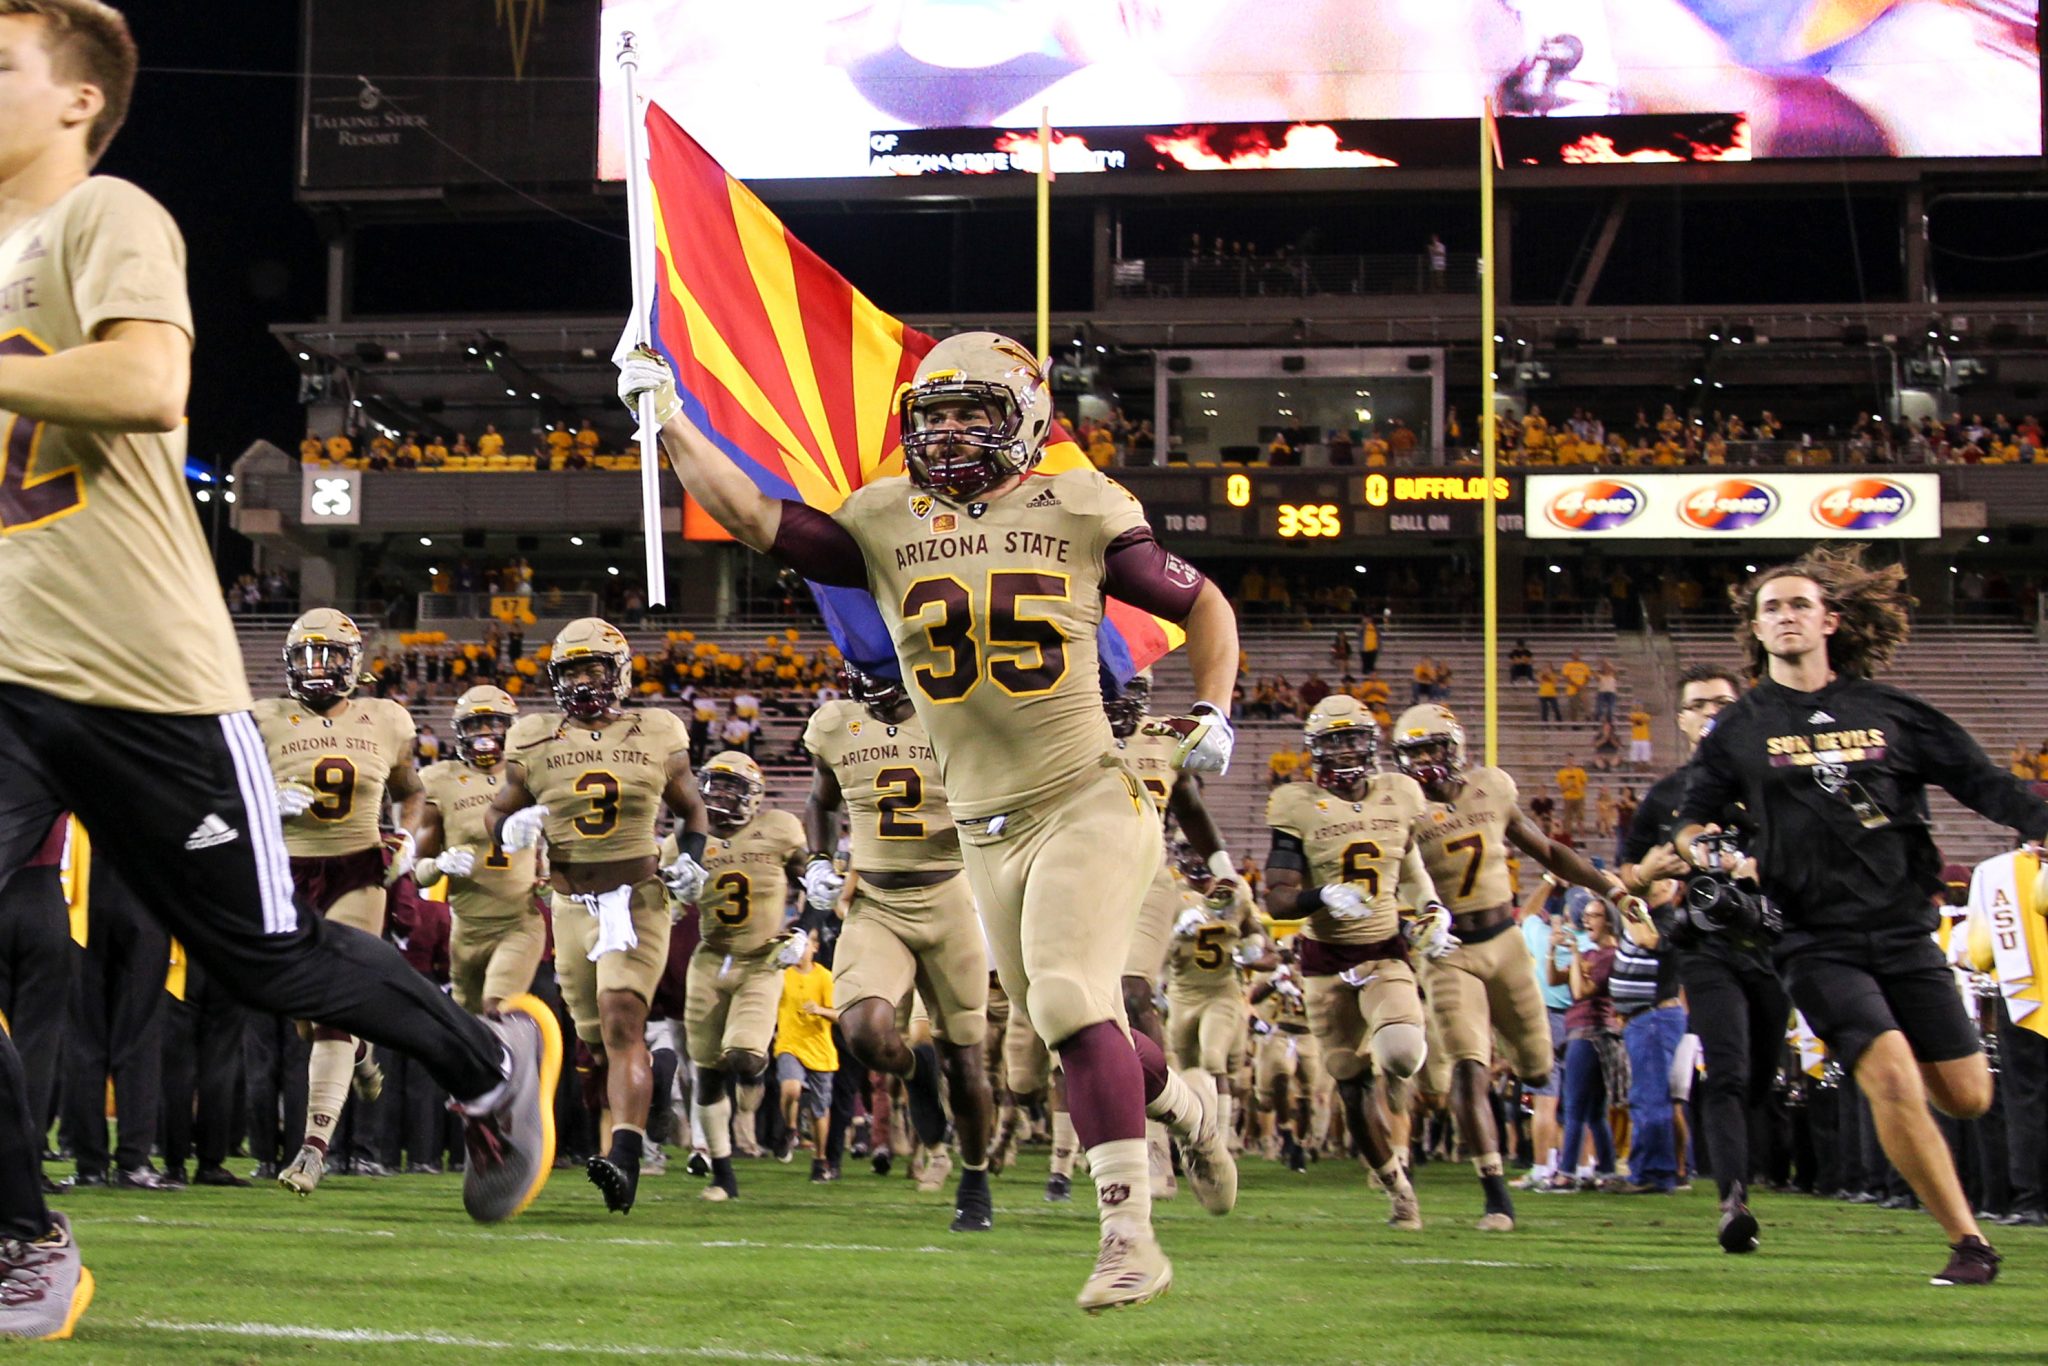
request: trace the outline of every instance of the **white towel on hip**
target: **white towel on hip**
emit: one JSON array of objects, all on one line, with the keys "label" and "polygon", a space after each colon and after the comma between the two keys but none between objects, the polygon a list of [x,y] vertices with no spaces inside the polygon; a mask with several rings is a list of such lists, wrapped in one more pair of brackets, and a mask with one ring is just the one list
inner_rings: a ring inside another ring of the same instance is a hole
[{"label": "white towel on hip", "polygon": [[637,947],[638,939],[632,920],[632,899],[634,888],[629,884],[606,892],[577,894],[572,898],[585,908],[598,922],[598,937],[586,957],[594,962],[607,953],[629,951]]}]

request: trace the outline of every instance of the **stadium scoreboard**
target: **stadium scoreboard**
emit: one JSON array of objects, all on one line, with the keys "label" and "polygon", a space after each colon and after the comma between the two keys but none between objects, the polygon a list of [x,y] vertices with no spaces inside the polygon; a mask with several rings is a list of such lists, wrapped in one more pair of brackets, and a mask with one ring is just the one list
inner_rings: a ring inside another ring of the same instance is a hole
[{"label": "stadium scoreboard", "polygon": [[[1333,470],[1225,471],[1193,478],[1178,474],[1169,479],[1143,480],[1139,493],[1156,528],[1164,533],[1276,544],[1316,545],[1344,539],[1414,536],[1453,538],[1479,535],[1485,495],[1484,476],[1458,473],[1412,474],[1383,470]],[[1498,529],[1517,533],[1522,527],[1521,480],[1499,475],[1493,480]]]}]

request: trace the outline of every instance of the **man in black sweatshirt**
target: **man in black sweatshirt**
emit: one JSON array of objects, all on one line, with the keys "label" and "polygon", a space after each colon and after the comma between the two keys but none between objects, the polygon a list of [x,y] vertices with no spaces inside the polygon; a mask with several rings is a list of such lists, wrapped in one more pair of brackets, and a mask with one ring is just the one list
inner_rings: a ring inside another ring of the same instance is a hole
[{"label": "man in black sweatshirt", "polygon": [[1991,1104],[1992,1082],[1979,1041],[1933,939],[1942,862],[1930,834],[1925,788],[1933,782],[1979,813],[2036,840],[2048,832],[2048,806],[1991,763],[1961,727],[1927,702],[1873,680],[1908,634],[1902,568],[1866,568],[1853,548],[1840,552],[1821,549],[1755,576],[1734,596],[1756,687],[1719,717],[1696,754],[1674,844],[1686,861],[1703,868],[1715,857],[1699,841],[1733,800],[1743,803],[1756,828],[1751,845],[1763,891],[1779,906],[1786,927],[1774,959],[1794,1004],[1868,1099],[1882,1147],[1950,1238],[1953,1256],[1934,1284],[1986,1284],[1995,1277],[1999,1259],[1981,1235],[1928,1102],[1958,1118],[1976,1118]]}]

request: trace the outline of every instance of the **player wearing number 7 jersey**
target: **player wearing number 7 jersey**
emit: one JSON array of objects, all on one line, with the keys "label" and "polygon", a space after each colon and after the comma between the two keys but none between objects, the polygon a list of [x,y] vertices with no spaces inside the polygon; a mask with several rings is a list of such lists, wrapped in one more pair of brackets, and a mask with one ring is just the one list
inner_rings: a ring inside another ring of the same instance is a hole
[{"label": "player wearing number 7 jersey", "polygon": [[[284,653],[288,697],[259,700],[254,714],[277,782],[285,845],[299,902],[310,913],[377,937],[384,933],[387,887],[412,866],[411,830],[418,826],[425,801],[412,753],[416,726],[406,708],[385,699],[354,697],[362,656],[362,632],[348,616],[334,609],[316,609],[301,616],[288,631]],[[381,1071],[349,1031],[313,1020],[303,1148],[278,1175],[279,1184],[305,1197],[324,1175],[325,1157],[352,1083],[368,1102],[382,1091]],[[387,797],[399,805],[397,848],[387,860],[379,825]]]},{"label": "player wearing number 7 jersey", "polygon": [[1463,728],[1448,708],[1430,702],[1409,708],[1397,721],[1393,739],[1397,768],[1419,785],[1431,804],[1420,837],[1420,850],[1439,894],[1451,909],[1458,947],[1428,963],[1423,980],[1443,1050],[1432,1062],[1426,1087],[1434,1093],[1448,1092],[1455,1123],[1485,1191],[1485,1212],[1476,1226],[1482,1231],[1511,1231],[1515,1223],[1488,1091],[1494,1037],[1506,1041],[1514,1074],[1525,1084],[1541,1086],[1552,1068],[1553,1048],[1544,1004],[1513,917],[1516,892],[1507,862],[1510,844],[1556,875],[1619,902],[1628,895],[1615,876],[1597,869],[1577,851],[1554,842],[1520,811],[1515,780],[1498,767],[1466,767]]},{"label": "player wearing number 7 jersey", "polygon": [[1191,1186],[1217,1214],[1234,1204],[1237,1177],[1215,1117],[1214,1097],[1170,1073],[1157,1043],[1124,1027],[1119,976],[1140,903],[1162,852],[1155,814],[1137,781],[1115,756],[1098,684],[1098,636],[1105,593],[1186,625],[1197,703],[1183,725],[1182,767],[1219,772],[1229,761],[1227,706],[1238,660],[1234,614],[1218,588],[1155,542],[1136,499],[1090,467],[1048,475],[1035,472],[1053,421],[1046,375],[1024,346],[990,333],[968,333],[941,341],[924,357],[898,403],[908,479],[875,478],[830,513],[767,495],[687,418],[665,364],[643,351],[622,360],[620,393],[630,404],[651,393],[666,450],[689,492],[740,541],[773,555],[815,582],[867,588],[876,598],[914,707],[936,749],[967,870],[1006,994],[1062,1060],[1076,1133],[1089,1155],[1101,1222],[1099,1258],[1078,1299],[1089,1312],[1152,1299],[1171,1285],[1171,1268],[1152,1233],[1144,1138],[1147,1110],[1180,1136]]},{"label": "player wearing number 7 jersey", "polygon": [[[664,881],[689,901],[702,885],[706,822],[703,802],[690,768],[687,730],[675,715],[658,709],[624,710],[630,687],[632,649],[623,634],[599,618],[570,621],[555,638],[547,668],[558,710],[519,717],[507,735],[504,783],[491,807],[492,844],[507,851],[528,850],[544,835],[550,859],[557,978],[578,1036],[599,1060],[613,1126],[607,1153],[590,1158],[586,1173],[613,1212],[629,1213],[634,1201],[652,1093],[651,1058],[644,1039],[648,1008],[666,961],[671,922],[664,896]],[[683,833],[678,858],[665,868],[659,864],[656,819],[663,804],[676,816]]]}]

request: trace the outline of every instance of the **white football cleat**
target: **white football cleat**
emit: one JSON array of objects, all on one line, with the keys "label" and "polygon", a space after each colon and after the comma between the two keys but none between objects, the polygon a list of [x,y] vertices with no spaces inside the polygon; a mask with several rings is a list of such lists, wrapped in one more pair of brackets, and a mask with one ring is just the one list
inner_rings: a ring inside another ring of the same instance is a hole
[{"label": "white football cleat", "polygon": [[311,1194],[324,1175],[324,1154],[310,1145],[305,1145],[288,1165],[280,1171],[277,1179],[281,1186],[303,1197]]},{"label": "white football cleat", "polygon": [[1149,1229],[1136,1235],[1114,1230],[1103,1233],[1095,1267],[1076,1299],[1083,1311],[1094,1315],[1108,1309],[1142,1304],[1166,1293],[1172,1283],[1172,1267]]}]

